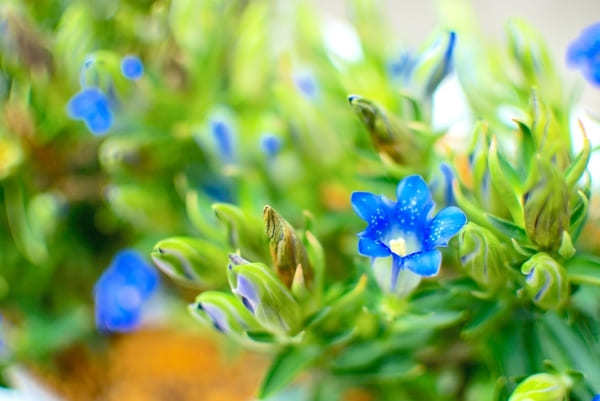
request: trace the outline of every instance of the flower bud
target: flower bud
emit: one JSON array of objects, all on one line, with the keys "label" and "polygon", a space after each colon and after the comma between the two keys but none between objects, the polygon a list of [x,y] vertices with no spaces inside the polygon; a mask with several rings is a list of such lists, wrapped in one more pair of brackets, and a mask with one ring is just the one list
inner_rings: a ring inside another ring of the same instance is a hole
[{"label": "flower bud", "polygon": [[527,378],[519,384],[510,397],[508,401],[562,401],[566,398],[569,386],[569,384],[563,377],[550,374],[543,373],[541,374],[536,374]]},{"label": "flower bud", "polygon": [[173,237],[158,242],[153,249],[151,255],[154,264],[167,275],[175,280],[190,286],[201,288],[217,288],[223,286],[226,282],[226,270],[228,262],[227,253],[211,243],[201,239],[186,237]]},{"label": "flower bud", "polygon": [[238,296],[244,305],[254,316],[260,324],[273,333],[284,335],[295,335],[300,329],[302,314],[299,306],[290,292],[267,266],[257,263],[235,265],[229,264],[229,281],[233,293]]},{"label": "flower bud", "polygon": [[537,168],[533,173],[530,182],[534,182],[523,195],[525,228],[530,239],[542,248],[554,250],[560,243],[563,231],[569,228],[569,213],[568,206],[569,198],[567,185],[558,170],[549,162],[538,159]]},{"label": "flower bud", "polygon": [[426,150],[426,144],[420,142],[414,132],[407,126],[387,115],[384,110],[379,107],[372,102],[357,95],[351,95],[347,98],[354,110],[366,127],[370,135],[372,141],[376,149],[382,158],[387,158],[400,165],[408,165],[413,166],[422,163],[424,154]]},{"label": "flower bud", "polygon": [[496,237],[492,232],[474,223],[469,222],[463,229],[459,237],[459,255],[462,267],[471,278],[483,287],[491,289],[497,289],[505,283],[506,279],[505,263],[507,259],[508,252],[504,246]]},{"label": "flower bud", "polygon": [[280,279],[286,287],[291,288],[298,269],[302,270],[302,276],[297,278],[296,281],[302,281],[308,288],[312,284],[313,276],[313,272],[304,246],[291,225],[271,207],[267,205],[264,208],[263,215],[265,227],[265,231],[269,240],[271,256],[275,270]]},{"label": "flower bud", "polygon": [[231,204],[223,203],[214,203],[212,208],[217,218],[227,226],[229,241],[232,247],[240,250],[242,255],[248,259],[263,260],[267,259],[266,250],[266,245],[261,222],[253,216],[247,214],[239,208]]},{"label": "flower bud", "polygon": [[547,254],[543,253],[539,253],[531,257],[521,268],[522,273],[527,275],[525,291],[535,304],[542,309],[560,309],[568,299],[569,295],[569,287],[566,269]]},{"label": "flower bud", "polygon": [[234,295],[215,291],[207,291],[199,295],[196,299],[194,303],[190,305],[189,310],[192,315],[201,321],[211,325],[219,331],[238,340],[242,339],[247,331],[259,330],[260,326],[254,317]]}]

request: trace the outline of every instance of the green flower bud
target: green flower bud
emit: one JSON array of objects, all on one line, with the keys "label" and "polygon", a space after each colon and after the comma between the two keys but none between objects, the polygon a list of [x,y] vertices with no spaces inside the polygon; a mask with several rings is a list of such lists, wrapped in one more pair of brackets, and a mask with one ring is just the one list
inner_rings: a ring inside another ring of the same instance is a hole
[{"label": "green flower bud", "polygon": [[531,376],[527,378],[519,384],[510,397],[508,401],[565,401],[570,384],[564,377],[543,373]]},{"label": "green flower bud", "polygon": [[276,334],[283,335],[295,335],[301,328],[302,315],[300,307],[290,292],[267,266],[257,263],[235,265],[231,263],[228,270],[230,285],[233,293],[239,297],[241,301],[263,327]]},{"label": "green flower bud", "polygon": [[547,254],[543,253],[539,253],[531,257],[521,268],[522,273],[527,275],[525,291],[535,304],[542,309],[559,309],[565,304],[569,297],[569,286],[566,269]]},{"label": "green flower bud", "polygon": [[194,303],[189,306],[189,310],[192,315],[204,323],[212,326],[219,331],[239,341],[246,340],[245,333],[249,331],[253,331],[260,330],[260,326],[254,317],[234,295],[215,291],[208,291],[199,295],[196,299]]},{"label": "green flower bud", "polygon": [[9,176],[15,171],[22,161],[23,155],[20,147],[17,143],[6,138],[0,138],[0,180],[1,180]]},{"label": "green flower bud", "polygon": [[557,169],[548,161],[538,159],[537,167],[533,172],[529,181],[533,183],[523,195],[525,228],[530,239],[541,248],[553,250],[560,245],[563,231],[569,228],[569,202],[568,189],[564,179]]},{"label": "green flower bud", "polygon": [[187,285],[199,288],[217,288],[223,286],[227,282],[226,270],[228,263],[227,253],[222,249],[202,239],[183,237],[175,237],[162,240],[156,244],[151,253],[152,260],[157,267],[171,278]]},{"label": "green flower bud", "polygon": [[409,127],[387,115],[385,111],[372,102],[357,95],[351,95],[348,99],[354,110],[366,127],[370,135],[372,141],[376,149],[382,158],[390,160],[398,164],[412,166],[421,165],[427,149],[426,144],[421,142]]},{"label": "green flower bud", "polygon": [[236,206],[224,203],[215,203],[212,207],[217,218],[227,226],[229,241],[232,247],[240,250],[242,255],[248,259],[263,260],[267,258],[266,251],[266,243],[262,228],[262,224],[259,219],[249,215]]},{"label": "green flower bud", "polygon": [[459,237],[459,255],[462,267],[471,278],[483,287],[491,289],[496,289],[503,285],[506,281],[506,275],[505,264],[507,260],[508,251],[492,232],[470,221],[462,230]]},{"label": "green flower bud", "polygon": [[[308,287],[312,284],[313,276],[313,270],[308,258],[306,250],[303,244],[296,234],[293,227],[271,207],[267,205],[264,208],[263,215],[265,227],[265,231],[269,239],[270,251],[274,267],[277,274],[286,287],[291,288],[293,281],[301,282]],[[296,278],[296,272],[299,268],[302,271],[302,275]]]}]

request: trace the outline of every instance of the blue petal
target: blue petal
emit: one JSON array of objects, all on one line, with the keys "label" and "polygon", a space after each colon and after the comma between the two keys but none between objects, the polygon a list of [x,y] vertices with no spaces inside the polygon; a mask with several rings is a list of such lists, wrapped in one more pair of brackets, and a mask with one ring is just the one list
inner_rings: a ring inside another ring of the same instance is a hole
[{"label": "blue petal", "polygon": [[97,106],[98,102],[102,102],[105,96],[98,88],[90,87],[82,90],[73,96],[70,100],[67,106],[68,113],[71,118],[80,119],[94,112]]},{"label": "blue petal", "polygon": [[430,251],[415,253],[404,258],[403,267],[408,269],[417,274],[424,276],[435,276],[439,271],[442,259],[440,250],[435,249]]},{"label": "blue petal", "polygon": [[400,270],[404,267],[404,262],[405,258],[403,258],[393,253],[392,258],[392,267],[391,276],[390,291],[394,291],[397,284],[399,274]]},{"label": "blue petal", "polygon": [[427,230],[426,243],[426,248],[432,248],[440,246],[447,246],[448,241],[459,232],[461,228],[465,225],[467,220],[465,215],[459,207],[450,206],[440,211],[430,223]]},{"label": "blue petal", "polygon": [[232,129],[229,124],[225,121],[221,120],[213,120],[210,124],[214,140],[219,153],[224,162],[233,162],[234,158],[235,158],[234,153],[234,142]]},{"label": "blue petal", "polygon": [[369,224],[365,233],[373,235],[379,239],[383,236],[389,227],[390,223],[390,217],[391,207],[390,203],[386,198],[367,192],[353,192],[351,196],[351,203],[354,210],[360,217]]},{"label": "blue petal", "polygon": [[406,225],[413,226],[422,223],[427,217],[434,205],[429,188],[423,178],[417,175],[413,175],[405,178],[399,184],[397,188],[397,202],[395,210],[400,218],[407,218]]},{"label": "blue petal", "polygon": [[121,71],[124,76],[129,79],[134,80],[139,79],[143,74],[144,69],[143,64],[140,59],[136,56],[125,56],[122,61],[121,66]]},{"label": "blue petal", "polygon": [[366,237],[360,237],[358,245],[358,250],[360,254],[364,256],[377,257],[384,257],[389,256],[391,252],[390,252],[389,248],[384,245],[381,241],[373,239]]},{"label": "blue petal", "polygon": [[254,313],[259,302],[259,299],[256,290],[254,286],[246,277],[242,275],[237,275],[237,286],[234,292],[239,296],[240,296],[243,303],[250,312]]},{"label": "blue petal", "polygon": [[202,307],[203,309],[210,318],[215,328],[221,332],[225,333],[229,331],[229,326],[226,319],[224,314],[219,307],[209,304],[203,304]]},{"label": "blue petal", "polygon": [[263,152],[266,156],[272,158],[276,156],[279,152],[281,148],[282,144],[280,139],[276,136],[272,134],[264,134],[260,140],[260,145]]},{"label": "blue petal", "polygon": [[112,112],[108,106],[108,104],[98,104],[96,110],[83,118],[88,128],[93,134],[100,135],[106,133],[110,128],[112,124],[113,120]]},{"label": "blue petal", "polygon": [[600,401],[600,394],[596,394],[598,395],[595,395],[592,401]]}]

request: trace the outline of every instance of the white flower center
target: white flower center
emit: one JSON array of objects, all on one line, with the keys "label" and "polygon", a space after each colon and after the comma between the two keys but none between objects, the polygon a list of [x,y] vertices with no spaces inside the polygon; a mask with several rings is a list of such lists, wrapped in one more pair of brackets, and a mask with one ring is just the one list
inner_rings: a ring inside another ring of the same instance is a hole
[{"label": "white flower center", "polygon": [[389,247],[392,252],[399,256],[405,256],[407,253],[407,245],[405,239],[401,237],[389,241]]},{"label": "white flower center", "polygon": [[387,245],[391,252],[401,257],[404,257],[411,254],[422,251],[422,247],[421,243],[415,234],[411,232],[398,232],[388,241]]}]

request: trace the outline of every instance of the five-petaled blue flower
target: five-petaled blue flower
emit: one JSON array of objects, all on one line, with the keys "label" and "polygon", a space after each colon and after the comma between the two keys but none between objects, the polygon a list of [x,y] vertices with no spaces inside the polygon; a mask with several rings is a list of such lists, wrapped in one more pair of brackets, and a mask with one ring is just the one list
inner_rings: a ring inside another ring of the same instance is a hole
[{"label": "five-petaled blue flower", "polygon": [[260,145],[263,152],[266,156],[270,158],[274,158],[279,152],[282,146],[282,143],[280,138],[272,134],[263,134],[260,140]]},{"label": "five-petaled blue flower", "polygon": [[98,328],[105,331],[128,332],[136,329],[141,322],[143,307],[157,289],[159,281],[158,273],[144,260],[140,254],[132,250],[125,250],[118,253],[107,270],[106,269],[97,282],[94,290],[96,323]]},{"label": "five-petaled blue flower", "polygon": [[584,76],[589,82],[600,87],[600,21],[586,28],[581,32],[580,36],[571,43],[567,51],[567,63],[572,66],[581,69]]},{"label": "five-petaled blue flower", "polygon": [[136,56],[128,55],[123,58],[121,64],[121,71],[123,75],[127,78],[131,80],[137,80],[143,75],[144,69],[142,61]]},{"label": "five-petaled blue flower", "polygon": [[437,247],[446,247],[448,242],[466,223],[466,217],[460,209],[453,206],[442,209],[434,218],[430,215],[435,206],[428,186],[418,174],[402,179],[397,188],[397,202],[391,201],[385,197],[366,192],[354,192],[350,198],[354,211],[369,224],[359,235],[358,249],[360,254],[376,258],[392,256],[391,290],[395,288],[400,270],[407,269],[421,276],[435,276],[441,267],[441,254]]},{"label": "five-petaled blue flower", "polygon": [[113,115],[110,106],[108,97],[98,88],[94,87],[89,87],[83,89],[71,98],[67,106],[68,115],[74,119],[83,120],[88,128],[93,134],[100,135],[106,133],[111,127],[113,120]]}]

